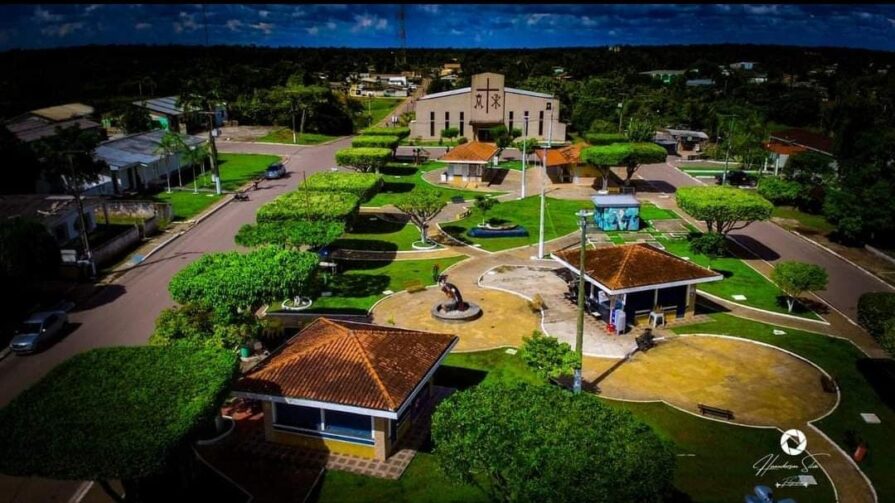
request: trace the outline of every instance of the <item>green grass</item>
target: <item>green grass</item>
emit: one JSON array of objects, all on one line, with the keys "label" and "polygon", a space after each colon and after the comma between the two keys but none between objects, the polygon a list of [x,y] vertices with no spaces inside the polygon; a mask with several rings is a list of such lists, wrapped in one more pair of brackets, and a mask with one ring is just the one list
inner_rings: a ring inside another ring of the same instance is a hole
[{"label": "green grass", "polygon": [[639,214],[641,221],[660,220],[678,219],[681,217],[672,210],[660,208],[649,202],[642,202]]},{"label": "green grass", "polygon": [[[481,244],[483,249],[490,251],[497,251],[537,243],[539,224],[539,196],[531,196],[523,199],[499,203],[488,213],[487,217],[510,221],[526,228],[530,235],[525,237],[475,238],[467,236],[466,232],[482,222],[482,213],[473,207],[470,216],[458,221],[441,224],[442,229],[455,238],[466,243]],[[576,231],[578,227],[576,212],[581,209],[592,209],[592,202],[584,200],[563,200],[546,198],[545,241],[557,238]]]},{"label": "green grass", "polygon": [[836,226],[828,222],[823,215],[817,215],[806,213],[795,208],[787,206],[779,206],[774,208],[772,216],[778,218],[793,219],[799,223],[795,226],[786,226],[793,227],[799,231],[808,231],[808,233],[829,234],[835,230]]},{"label": "green grass", "polygon": [[[261,142],[278,143],[293,144],[293,131],[289,128],[283,128],[274,130],[255,141]],[[316,133],[310,133],[306,132],[301,135],[297,135],[297,140],[294,144],[305,145],[315,145],[339,138],[339,136],[335,136]]]},{"label": "green grass", "polygon": [[359,215],[351,232],[346,233],[333,243],[334,247],[347,249],[377,251],[405,251],[412,250],[412,242],[420,240],[420,229],[411,223],[396,223],[368,215]]},{"label": "green grass", "polygon": [[[740,259],[729,257],[715,259],[710,261],[708,257],[694,253],[691,249],[687,240],[670,240],[661,238],[657,240],[665,247],[668,252],[678,256],[687,257],[693,262],[704,267],[711,265],[712,269],[724,275],[724,280],[698,285],[698,289],[725,299],[731,302],[735,302],[748,306],[774,312],[794,315],[812,319],[819,319],[815,313],[797,303],[792,313],[788,313],[784,294],[779,288]],[[746,301],[735,301],[731,296],[736,294],[741,294],[747,297]]]},{"label": "green grass", "polygon": [[193,193],[192,191],[182,190],[169,193],[163,192],[152,197],[153,200],[172,204],[174,221],[187,220],[193,217],[221,199],[222,196],[215,195],[213,192],[203,192]]},{"label": "green grass", "polygon": [[[712,171],[723,171],[724,167],[724,163],[712,162],[705,162],[701,163],[684,163],[679,165],[679,168],[685,171],[689,170],[693,170],[697,171],[701,170]],[[739,163],[732,161],[728,164],[730,169],[735,169],[739,167]]]},{"label": "green grass", "polygon": [[[462,197],[466,200],[470,200],[482,192],[448,188],[441,186],[434,186],[421,178],[425,173],[435,170],[444,169],[446,164],[435,161],[429,161],[417,167],[410,164],[392,163],[382,170],[384,184],[381,190],[369,201],[362,205],[366,207],[380,207],[396,203],[407,193],[419,187],[431,188],[440,191],[445,201],[457,196]],[[490,192],[489,195],[500,195],[504,192]]]},{"label": "green grass", "polygon": [[[224,191],[235,191],[258,176],[262,175],[270,164],[280,160],[279,156],[255,154],[219,154],[218,157],[221,176],[221,186]],[[213,188],[211,173],[207,170],[204,176],[197,177],[199,188]],[[189,184],[184,187],[190,189]]]},{"label": "green grass", "polygon": [[[522,170],[522,160],[508,160],[506,161],[502,161],[499,163],[499,167],[518,171]],[[526,169],[531,169],[534,163],[528,162],[526,165]]]},{"label": "green grass", "polygon": [[[375,97],[373,98],[359,97],[354,99],[363,104],[363,110],[356,118],[356,123],[358,127],[363,128],[378,124],[383,119],[391,114],[392,112],[405,98],[393,98]],[[372,121],[369,119],[372,115]]]},{"label": "green grass", "polygon": [[[310,292],[315,302],[308,312],[330,313],[366,314],[375,303],[386,295],[381,292],[388,290],[396,292],[404,290],[406,282],[418,280],[425,285],[435,284],[432,278],[433,265],[438,264],[441,271],[465,258],[465,255],[443,259],[386,261],[340,261],[340,273],[330,278],[326,285],[318,285],[313,288],[318,293]],[[270,306],[271,311],[282,310],[281,303],[277,302]],[[323,297],[318,294],[323,291],[331,291],[333,296]]]},{"label": "green grass", "polygon": [[[895,446],[895,393],[895,363],[891,360],[874,360],[868,358],[847,341],[821,335],[785,328],[786,335],[776,336],[771,331],[776,327],[723,314],[712,314],[713,322],[676,328],[677,333],[708,333],[730,335],[771,344],[793,352],[820,366],[837,381],[841,392],[841,402],[833,413],[816,424],[849,454],[857,447],[853,437],[863,438],[868,444],[868,455],[860,465],[871,480],[878,494],[879,501],[895,501]],[[881,425],[865,424],[859,414],[865,412],[873,412],[881,418]]]}]

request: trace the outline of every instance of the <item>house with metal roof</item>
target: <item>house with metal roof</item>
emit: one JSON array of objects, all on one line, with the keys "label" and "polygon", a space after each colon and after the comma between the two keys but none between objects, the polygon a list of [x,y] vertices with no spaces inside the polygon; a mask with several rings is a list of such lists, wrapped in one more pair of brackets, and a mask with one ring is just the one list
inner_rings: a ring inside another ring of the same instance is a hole
[{"label": "house with metal roof", "polygon": [[[132,102],[135,106],[148,110],[151,120],[158,122],[164,130],[178,131],[185,134],[206,128],[207,120],[200,114],[197,108],[186,110],[178,104],[178,95],[165,97],[139,100]],[[215,126],[220,127],[227,119],[226,104],[220,104],[215,110]]]},{"label": "house with metal roof", "polygon": [[5,127],[21,141],[28,143],[55,136],[57,128],[65,128],[76,126],[85,130],[92,130],[102,134],[101,125],[91,119],[94,112],[93,107],[79,103],[67,104],[43,108],[30,111],[6,121]]},{"label": "house with metal roof", "polygon": [[414,423],[423,419],[421,414],[432,395],[432,378],[444,359],[459,340],[457,336],[330,319],[322,317],[315,320],[235,382],[232,393],[238,397],[260,400],[263,405],[265,439],[269,441],[381,460],[387,459]]}]

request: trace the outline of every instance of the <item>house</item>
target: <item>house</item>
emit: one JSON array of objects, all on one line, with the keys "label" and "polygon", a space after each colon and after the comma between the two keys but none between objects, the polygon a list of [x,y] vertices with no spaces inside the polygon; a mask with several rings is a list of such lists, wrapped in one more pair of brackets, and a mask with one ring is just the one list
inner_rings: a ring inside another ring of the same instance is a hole
[{"label": "house", "polygon": [[830,137],[800,128],[789,128],[770,134],[769,141],[763,144],[763,148],[770,153],[765,162],[764,170],[773,165],[775,175],[779,173],[779,169],[785,165],[789,157],[802,152],[813,151],[831,157],[831,163],[835,164],[832,153],[833,141]]},{"label": "house", "polygon": [[713,79],[688,79],[684,84],[688,87],[700,87],[713,86],[715,83]]},{"label": "house", "polygon": [[[723,276],[717,272],[704,268],[645,243],[637,243],[621,246],[606,247],[586,250],[584,271],[586,303],[589,311],[607,322],[622,328],[628,325],[638,326],[649,322],[651,313],[663,316],[665,320],[688,319],[694,317],[696,289],[697,284],[722,280]],[[579,277],[580,249],[576,248],[552,254],[553,259]]]},{"label": "house", "polygon": [[660,80],[666,84],[670,83],[675,78],[681,77],[685,74],[685,70],[673,70],[662,69],[658,70],[655,70],[643,72],[640,72],[641,75],[645,75],[649,76],[654,79]]},{"label": "house", "polygon": [[553,143],[564,143],[566,124],[559,122],[559,99],[549,94],[504,87],[504,76],[496,73],[482,73],[471,76],[471,86],[427,95],[416,101],[415,108],[416,118],[410,123],[411,137],[426,140],[438,139],[442,130],[451,127],[458,127],[461,136],[483,142],[491,141],[490,129],[502,124],[509,130],[520,129],[524,137],[546,140],[551,131]]},{"label": "house", "polygon": [[[546,150],[546,165],[548,177],[552,183],[571,183],[580,185],[593,186],[602,175],[598,169],[586,163],[581,163],[580,154],[584,146],[579,144],[550,149]],[[542,166],[545,158],[544,149],[536,149],[534,152]]]},{"label": "house", "polygon": [[[23,194],[21,195],[0,195],[0,219],[22,218],[40,222],[55,239],[60,246],[79,238],[81,234],[81,224],[78,212],[78,203],[72,195]],[[86,228],[89,233],[96,228],[96,221],[94,215],[94,209],[100,204],[100,200],[96,198],[82,198]]]},{"label": "house", "polygon": [[[109,171],[99,183],[87,188],[86,194],[115,194],[126,191],[146,190],[168,184],[168,175],[177,172],[181,167],[180,154],[166,154],[159,148],[166,131],[158,129],[153,131],[134,134],[100,143],[94,151],[94,156],[106,162],[109,166]],[[194,147],[205,142],[204,138],[185,135],[180,136],[189,147]]]},{"label": "house", "polygon": [[496,160],[495,156],[499,150],[496,144],[473,141],[458,146],[452,149],[438,160],[447,163],[447,168],[441,177],[442,182],[457,183],[457,184],[466,182],[479,183],[491,181],[501,169],[492,167]]},{"label": "house", "polygon": [[360,323],[333,320],[322,317],[312,322],[277,350],[234,383],[233,395],[262,401],[265,437],[268,441],[380,460],[388,459],[413,423],[421,420],[421,411],[431,395],[433,375],[458,341],[457,336]]},{"label": "house", "polygon": [[[207,129],[207,120],[197,108],[186,110],[177,104],[178,96],[170,96],[158,98],[134,101],[133,105],[147,110],[152,120],[160,123],[162,129],[179,132],[185,134]],[[226,106],[224,102],[215,107],[214,123],[216,127],[220,127],[228,120]]]},{"label": "house", "polygon": [[673,154],[678,155],[685,160],[691,160],[701,158],[704,154],[704,149],[709,140],[709,136],[705,132],[692,130],[667,128],[659,131],[657,137],[658,139],[663,140],[667,138],[674,142],[674,150]]},{"label": "house", "polygon": [[445,77],[451,75],[459,75],[462,71],[462,65],[458,62],[455,61],[450,63],[445,63],[439,71],[439,77]]},{"label": "house", "polygon": [[747,70],[751,71],[760,63],[748,61],[743,61],[741,62],[736,62],[729,65],[730,69],[741,70]]},{"label": "house", "polygon": [[68,128],[76,125],[83,130],[90,130],[102,135],[103,133],[101,124],[93,120],[94,107],[80,103],[71,103],[33,110],[15,117],[5,122],[4,126],[22,142],[29,143],[56,135],[56,128]]}]

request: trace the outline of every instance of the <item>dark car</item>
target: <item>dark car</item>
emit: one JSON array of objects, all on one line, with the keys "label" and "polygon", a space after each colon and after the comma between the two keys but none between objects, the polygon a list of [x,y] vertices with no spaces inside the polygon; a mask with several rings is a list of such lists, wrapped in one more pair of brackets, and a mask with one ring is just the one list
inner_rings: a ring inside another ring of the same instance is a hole
[{"label": "dark car", "polygon": [[[754,186],[758,180],[755,176],[740,170],[730,170],[727,172],[726,183],[733,186]],[[718,184],[721,184],[724,177],[723,173],[718,173],[715,178]]]},{"label": "dark car", "polygon": [[265,173],[265,178],[269,180],[282,178],[286,173],[286,169],[283,164],[278,162],[270,165],[267,169]]}]

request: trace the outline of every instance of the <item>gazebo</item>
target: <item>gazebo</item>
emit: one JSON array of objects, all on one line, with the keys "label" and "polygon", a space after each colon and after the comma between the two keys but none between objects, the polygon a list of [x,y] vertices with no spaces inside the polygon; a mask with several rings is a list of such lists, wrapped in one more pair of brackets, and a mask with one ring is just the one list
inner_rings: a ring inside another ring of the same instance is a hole
[{"label": "gazebo", "polygon": [[442,177],[442,181],[455,183],[466,182],[474,182],[479,183],[488,181],[492,172],[491,164],[498,151],[496,144],[473,141],[458,146],[452,149],[438,160],[447,163],[447,168]]},{"label": "gazebo", "polygon": [[265,438],[270,441],[385,461],[414,422],[419,420],[426,400],[432,395],[432,376],[458,340],[457,336],[336,320],[321,317],[312,322],[234,384],[233,394],[239,397],[260,400],[263,406]]},{"label": "gazebo", "polygon": [[[619,310],[623,312],[627,324],[635,326],[650,322],[651,314],[654,319],[662,318],[666,321],[692,317],[695,309],[696,284],[722,280],[722,275],[644,243],[637,243],[621,246],[585,250],[585,272],[584,270],[586,302],[589,312],[614,325]],[[579,261],[580,247],[552,254],[552,258],[580,278]]]}]

